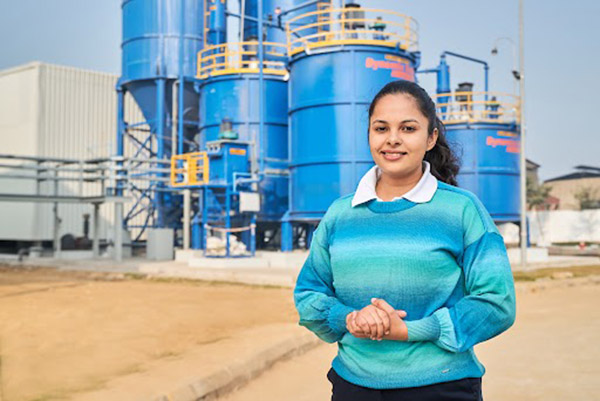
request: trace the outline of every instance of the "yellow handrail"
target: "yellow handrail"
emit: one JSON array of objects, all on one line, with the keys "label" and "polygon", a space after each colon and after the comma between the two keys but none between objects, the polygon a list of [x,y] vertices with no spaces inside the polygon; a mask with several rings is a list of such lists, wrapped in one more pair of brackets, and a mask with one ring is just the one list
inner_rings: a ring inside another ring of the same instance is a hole
[{"label": "yellow handrail", "polygon": [[[204,79],[213,76],[242,73],[257,73],[260,67],[258,59],[258,41],[247,41],[245,42],[235,42],[209,46],[198,52],[197,59],[197,78]],[[266,74],[279,75],[283,76],[287,73],[286,66],[286,47],[284,44],[271,42],[263,42],[263,72]]]},{"label": "yellow handrail", "polygon": [[468,123],[484,122],[489,123],[520,124],[520,98],[517,96],[500,92],[450,92],[435,95],[434,99],[436,102],[437,112],[439,117],[445,124]]},{"label": "yellow handrail", "polygon": [[[291,56],[307,49],[344,44],[365,44],[392,47],[400,46],[403,50],[416,50],[417,40],[418,23],[412,18],[403,14],[388,10],[361,8],[324,8],[302,14],[288,20],[286,24],[286,30],[288,53]],[[364,17],[355,17],[357,13],[363,13]]]},{"label": "yellow handrail", "polygon": [[187,154],[173,155],[171,158],[171,172],[170,179],[172,187],[176,187],[197,186],[207,184],[209,181],[209,160],[207,152],[196,152]]}]

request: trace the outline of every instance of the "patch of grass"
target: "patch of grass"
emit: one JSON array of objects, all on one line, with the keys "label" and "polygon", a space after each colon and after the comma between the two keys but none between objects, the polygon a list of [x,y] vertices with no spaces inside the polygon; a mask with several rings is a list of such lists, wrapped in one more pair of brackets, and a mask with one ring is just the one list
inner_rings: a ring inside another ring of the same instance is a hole
[{"label": "patch of grass", "polygon": [[564,272],[572,272],[574,277],[582,277],[592,275],[600,275],[600,265],[587,265],[583,266],[575,266],[560,268],[545,268],[524,272],[518,271],[513,273],[514,281],[534,281],[541,278],[549,278],[553,273]]},{"label": "patch of grass", "polygon": [[259,289],[289,289],[289,287],[277,285],[263,284],[253,284],[233,282],[218,280],[211,280],[187,278],[171,277],[164,277],[148,276],[144,274],[134,273],[125,273],[124,276],[126,279],[137,280],[143,280],[147,282],[174,284],[185,284],[189,285],[217,287],[226,286],[236,286],[249,287]]},{"label": "patch of grass", "polygon": [[132,280],[142,280],[146,279],[147,276],[143,274],[137,273],[124,273],[124,277],[127,279]]}]

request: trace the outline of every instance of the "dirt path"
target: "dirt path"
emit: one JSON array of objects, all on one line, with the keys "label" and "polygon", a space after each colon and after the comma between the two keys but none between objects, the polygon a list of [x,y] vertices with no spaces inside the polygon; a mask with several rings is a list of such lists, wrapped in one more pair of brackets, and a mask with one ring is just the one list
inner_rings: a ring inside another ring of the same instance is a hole
[{"label": "dirt path", "polygon": [[[182,361],[200,350],[219,346],[243,330],[275,324],[298,322],[291,289],[284,289],[186,281],[163,281],[135,280],[119,275],[61,272],[50,269],[18,270],[0,267],[0,401],[43,401],[70,400],[82,393],[100,389],[112,380],[148,370],[150,366],[165,365],[176,360]],[[486,401],[587,400],[599,399],[600,349],[597,342],[600,331],[600,284],[571,287],[550,288],[535,292],[518,292],[518,316],[515,326],[499,337],[476,347],[476,352],[488,370],[484,378],[484,394]],[[281,363],[223,401],[262,400],[329,400],[330,388],[325,375],[337,350],[335,345],[323,345],[305,355]],[[202,369],[197,360],[189,365],[196,369]]]},{"label": "dirt path", "polygon": [[[475,351],[487,370],[483,380],[484,401],[563,401],[600,400],[600,368],[598,364],[600,357],[599,335],[600,331],[600,285],[587,285],[574,287],[553,288],[542,291],[518,293],[518,314],[516,323],[511,329],[502,335],[477,346]],[[324,344],[295,359],[278,363],[270,370],[245,387],[218,401],[290,400],[297,401],[329,400],[332,388],[325,376],[337,351],[337,345]]]},{"label": "dirt path", "polygon": [[196,282],[161,282],[125,279],[121,276],[95,274],[58,272],[50,269],[39,269],[26,271],[0,267],[0,380],[2,401],[45,401],[67,399],[74,393],[99,388],[111,378],[143,370],[151,362],[183,354],[193,348],[229,337],[241,330],[273,323],[295,322],[296,314],[289,289],[284,289]]}]

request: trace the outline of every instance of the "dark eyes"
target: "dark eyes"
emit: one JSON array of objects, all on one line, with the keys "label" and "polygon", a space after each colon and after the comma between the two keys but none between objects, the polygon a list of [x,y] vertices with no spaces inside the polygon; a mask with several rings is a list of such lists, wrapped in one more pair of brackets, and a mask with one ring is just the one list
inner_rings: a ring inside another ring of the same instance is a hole
[{"label": "dark eyes", "polygon": [[[402,131],[407,132],[412,132],[416,131],[416,127],[412,126],[404,126],[403,128],[402,126]],[[383,126],[379,126],[374,128],[375,132],[386,132],[388,128],[389,127]]]}]

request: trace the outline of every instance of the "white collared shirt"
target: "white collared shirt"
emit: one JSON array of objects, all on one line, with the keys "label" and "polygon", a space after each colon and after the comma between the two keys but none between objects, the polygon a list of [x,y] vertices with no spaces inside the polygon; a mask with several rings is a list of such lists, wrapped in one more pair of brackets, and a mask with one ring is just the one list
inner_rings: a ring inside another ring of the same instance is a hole
[{"label": "white collared shirt", "polygon": [[[420,203],[429,202],[432,198],[438,186],[438,180],[430,173],[430,162],[423,160],[425,171],[416,186],[402,196],[394,198],[393,200],[404,198],[415,203]],[[381,175],[380,169],[376,164],[361,178],[352,201],[352,207],[374,199],[378,201],[382,201],[377,195],[375,190],[376,184]]]}]

